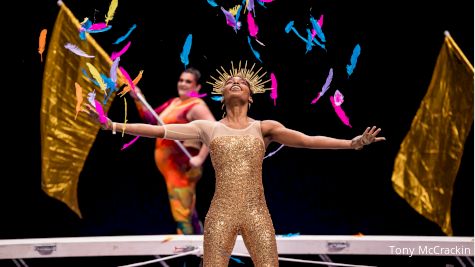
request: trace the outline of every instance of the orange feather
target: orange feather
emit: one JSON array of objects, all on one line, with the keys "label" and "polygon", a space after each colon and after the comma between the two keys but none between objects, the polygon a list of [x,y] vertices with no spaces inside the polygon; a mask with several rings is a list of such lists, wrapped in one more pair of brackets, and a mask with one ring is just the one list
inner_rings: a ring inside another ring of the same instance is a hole
[{"label": "orange feather", "polygon": [[46,43],[46,41],[47,29],[43,29],[40,34],[39,39],[39,46],[38,51],[40,55],[41,59],[41,63],[43,60],[42,55],[45,49]]},{"label": "orange feather", "polygon": [[76,120],[78,113],[82,110],[81,105],[83,101],[82,88],[77,82],[75,82],[76,94],[76,101],[77,99],[76,108],[76,113],[75,120]]},{"label": "orange feather", "polygon": [[[143,70],[141,70],[137,76],[133,81],[134,85],[137,85],[140,80],[141,80],[143,72]],[[129,86],[127,86],[129,85],[125,86],[121,92],[119,93],[120,97],[124,96],[125,94],[131,90]]]}]

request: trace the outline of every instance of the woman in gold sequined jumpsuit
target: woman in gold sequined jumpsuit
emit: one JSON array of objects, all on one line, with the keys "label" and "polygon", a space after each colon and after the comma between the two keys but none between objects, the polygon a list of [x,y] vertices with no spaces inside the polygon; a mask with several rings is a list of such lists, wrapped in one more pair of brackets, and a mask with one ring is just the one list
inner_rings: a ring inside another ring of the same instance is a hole
[{"label": "woman in gold sequined jumpsuit", "polygon": [[[364,133],[350,140],[337,139],[323,136],[309,136],[297,131],[286,128],[281,123],[271,120],[257,121],[247,116],[248,108],[252,100],[253,85],[245,75],[229,75],[222,85],[223,102],[226,108],[226,114],[222,120],[216,122],[201,120],[197,120],[187,124],[176,124],[161,126],[155,126],[144,124],[126,124],[118,123],[108,120],[107,124],[101,125],[103,129],[115,131],[124,129],[127,134],[178,140],[186,140],[199,139],[209,147],[212,163],[216,173],[216,184],[215,193],[209,210],[205,220],[204,237],[204,266],[209,267],[227,266],[237,235],[241,234],[255,266],[278,266],[278,256],[274,228],[265,200],[262,179],[262,162],[266,147],[272,142],[277,142],[290,147],[298,147],[316,149],[360,149],[365,145],[386,139],[377,136],[381,129],[372,128],[368,127]],[[94,108],[89,106],[88,113],[98,121]]]}]

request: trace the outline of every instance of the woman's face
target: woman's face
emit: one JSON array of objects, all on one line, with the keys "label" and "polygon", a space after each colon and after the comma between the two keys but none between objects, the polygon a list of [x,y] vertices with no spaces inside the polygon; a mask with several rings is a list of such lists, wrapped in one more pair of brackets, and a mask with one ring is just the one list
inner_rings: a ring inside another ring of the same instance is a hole
[{"label": "woman's face", "polygon": [[199,89],[196,79],[196,78],[193,73],[183,72],[180,76],[177,86],[179,96],[184,96],[188,95],[193,91],[197,92]]},{"label": "woman's face", "polygon": [[239,76],[235,76],[228,79],[223,89],[223,95],[226,100],[226,96],[232,96],[236,97],[239,96],[247,100],[250,99],[251,92],[249,83],[243,78]]}]

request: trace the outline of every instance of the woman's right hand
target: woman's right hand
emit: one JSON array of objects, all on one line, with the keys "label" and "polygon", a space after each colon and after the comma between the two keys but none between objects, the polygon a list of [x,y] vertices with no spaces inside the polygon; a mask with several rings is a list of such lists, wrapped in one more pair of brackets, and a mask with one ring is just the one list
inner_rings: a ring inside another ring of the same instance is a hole
[{"label": "woman's right hand", "polygon": [[85,104],[86,108],[87,109],[83,109],[82,111],[88,114],[91,119],[96,123],[98,123],[101,125],[101,129],[106,130],[111,130],[112,128],[112,121],[108,118],[106,116],[106,120],[107,119],[105,123],[101,123],[100,117],[99,114],[96,109],[91,105],[87,103]]}]

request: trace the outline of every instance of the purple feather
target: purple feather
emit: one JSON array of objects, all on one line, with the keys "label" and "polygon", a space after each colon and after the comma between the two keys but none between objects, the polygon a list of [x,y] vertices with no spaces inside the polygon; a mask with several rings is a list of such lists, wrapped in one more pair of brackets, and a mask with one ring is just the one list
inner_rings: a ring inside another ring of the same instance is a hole
[{"label": "purple feather", "polygon": [[116,82],[117,80],[117,69],[119,65],[120,57],[117,57],[114,61],[111,67],[110,72],[110,77],[113,82]]},{"label": "purple feather", "polygon": [[224,14],[226,18],[226,24],[232,27],[236,30],[237,28],[239,31],[240,27],[240,23],[236,21],[235,17],[230,12],[226,10],[222,7],[221,8],[221,9]]}]

